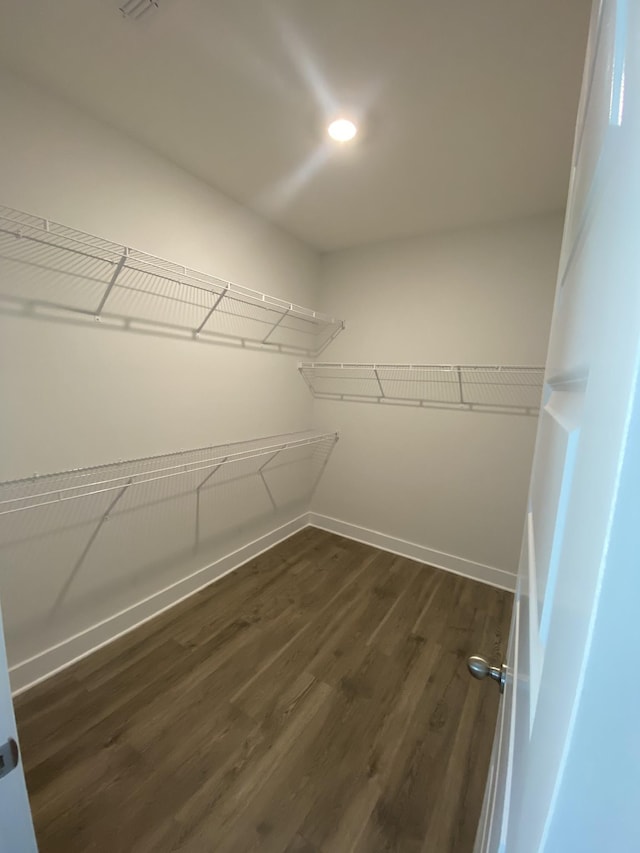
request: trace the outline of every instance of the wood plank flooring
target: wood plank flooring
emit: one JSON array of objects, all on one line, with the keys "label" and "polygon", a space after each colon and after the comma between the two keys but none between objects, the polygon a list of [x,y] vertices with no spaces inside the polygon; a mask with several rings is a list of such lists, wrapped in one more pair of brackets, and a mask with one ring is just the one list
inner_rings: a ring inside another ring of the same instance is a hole
[{"label": "wood plank flooring", "polygon": [[499,662],[504,652],[512,603],[512,595],[310,527],[147,624],[18,698],[16,712],[36,832],[41,853],[179,851],[194,853],[320,853],[381,853],[385,851],[470,853],[479,816],[499,698],[495,685],[474,681],[465,670],[466,655],[480,652]]}]

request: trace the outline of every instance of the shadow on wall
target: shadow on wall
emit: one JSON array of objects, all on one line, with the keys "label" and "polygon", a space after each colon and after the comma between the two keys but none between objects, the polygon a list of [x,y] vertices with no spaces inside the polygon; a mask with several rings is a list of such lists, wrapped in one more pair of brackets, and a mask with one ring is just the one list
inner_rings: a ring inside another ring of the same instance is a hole
[{"label": "shadow on wall", "polygon": [[242,442],[244,458],[228,458],[239,453],[236,446],[199,450],[0,485],[0,561],[3,565],[1,588],[9,657],[12,664],[51,645],[201,569],[245,543],[249,529],[256,536],[305,511],[334,446],[336,435],[318,436],[304,443],[274,451],[275,442],[260,441],[272,449],[260,450],[260,442]]},{"label": "shadow on wall", "polygon": [[342,322],[314,311],[101,239],[6,207],[0,207],[0,311],[8,315],[81,325],[96,324],[106,328],[277,352],[317,355],[343,330]]}]

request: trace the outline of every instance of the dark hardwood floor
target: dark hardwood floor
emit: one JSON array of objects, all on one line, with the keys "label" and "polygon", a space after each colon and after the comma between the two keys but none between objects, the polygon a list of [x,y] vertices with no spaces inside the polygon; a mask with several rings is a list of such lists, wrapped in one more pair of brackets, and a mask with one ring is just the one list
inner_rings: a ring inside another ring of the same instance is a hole
[{"label": "dark hardwood floor", "polygon": [[499,698],[494,684],[476,682],[466,673],[465,658],[476,651],[499,661],[504,653],[512,603],[512,595],[310,527],[164,614],[18,698],[15,709],[40,853],[160,851],[311,853],[380,853],[387,851],[471,852],[480,810]]}]

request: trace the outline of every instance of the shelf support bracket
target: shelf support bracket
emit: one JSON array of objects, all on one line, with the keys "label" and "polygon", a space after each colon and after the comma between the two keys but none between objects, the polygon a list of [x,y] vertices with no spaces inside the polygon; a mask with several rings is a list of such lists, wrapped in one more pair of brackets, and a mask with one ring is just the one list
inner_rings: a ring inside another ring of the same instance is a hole
[{"label": "shelf support bracket", "polygon": [[202,488],[215,474],[226,461],[229,456],[225,456],[221,462],[214,466],[212,470],[206,475],[196,488],[196,519],[195,542],[195,551],[198,548],[200,539],[200,493]]},{"label": "shelf support bracket", "polygon": [[465,404],[463,392],[463,388],[461,372],[461,367],[457,366],[456,370],[457,372],[458,386],[459,386],[460,404]]},{"label": "shelf support bracket", "polygon": [[99,318],[106,302],[117,279],[125,265],[125,263],[128,253],[128,249],[125,250],[117,264],[115,269],[95,313],[96,318]]},{"label": "shelf support bracket", "polygon": [[385,393],[382,385],[380,379],[379,374],[377,368],[374,368],[374,373],[380,392],[381,398],[385,398]]},{"label": "shelf support bracket", "polygon": [[263,463],[258,470],[261,475],[265,467],[271,463],[285,448],[281,448],[276,451],[270,456],[268,460]]},{"label": "shelf support bracket", "polygon": [[214,304],[210,309],[203,320],[200,325],[194,332],[196,336],[200,334],[208,321],[218,307],[226,293],[227,293],[227,289],[224,289],[218,296]]},{"label": "shelf support bracket", "polygon": [[277,510],[277,504],[274,498],[271,490],[261,469],[259,474],[264,486],[274,510]]},{"label": "shelf support bracket", "polygon": [[286,447],[276,450],[259,468],[258,473],[267,492],[269,499],[275,511],[277,508],[277,504],[274,498],[271,490],[267,482],[263,472],[264,470]]},{"label": "shelf support bracket", "polygon": [[196,492],[199,493],[202,488],[215,474],[228,458],[228,456],[223,458],[221,462],[214,466],[213,468],[205,477],[196,488]]},{"label": "shelf support bracket", "polygon": [[314,387],[310,378],[306,374],[304,366],[300,364],[298,369],[303,379],[307,385],[311,392],[313,397],[317,396],[316,391]]},{"label": "shelf support bracket", "polygon": [[340,322],[328,337],[322,342],[319,345],[315,350],[309,351],[310,355],[316,357],[320,355],[329,345],[337,336],[341,332],[345,329],[345,322]]},{"label": "shelf support bracket", "polygon": [[290,306],[279,318],[269,331],[262,341],[263,344],[267,343],[268,340],[274,332],[291,311],[293,306]]},{"label": "shelf support bracket", "polygon": [[277,504],[274,498],[271,490],[267,482],[263,472],[267,465],[269,465],[285,448],[281,448],[273,453],[258,469],[258,473],[262,481],[271,503],[275,511],[277,508]]},{"label": "shelf support bracket", "polygon": [[54,613],[61,604],[65,597],[75,577],[81,568],[88,554],[103,526],[109,518],[112,512],[125,493],[132,484],[134,478],[129,478],[128,482],[120,489],[101,517],[96,527],[87,542],[82,552],[74,565],[55,602],[53,608]]},{"label": "shelf support bracket", "polygon": [[331,456],[338,441],[338,435],[336,434],[333,438],[323,461],[317,475],[312,483],[309,495],[311,497],[314,495]]}]

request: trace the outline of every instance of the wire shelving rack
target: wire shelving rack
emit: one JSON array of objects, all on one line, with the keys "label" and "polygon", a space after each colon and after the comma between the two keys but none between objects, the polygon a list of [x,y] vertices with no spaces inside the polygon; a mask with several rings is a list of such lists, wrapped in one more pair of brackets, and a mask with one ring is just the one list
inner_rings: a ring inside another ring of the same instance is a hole
[{"label": "wire shelving rack", "polygon": [[[66,312],[123,328],[175,330],[186,336],[205,341],[234,343],[238,345],[316,357],[345,326],[342,321],[316,311],[222,279],[9,207],[0,206],[0,260],[3,265],[3,299],[16,311],[49,315]],[[6,293],[7,282],[15,286]],[[5,263],[12,264],[5,275]]]},{"label": "wire shelving rack", "polygon": [[0,483],[0,516],[60,504],[92,496],[111,493],[110,512],[129,489],[145,484],[178,478],[188,479],[189,489],[198,493],[204,487],[214,487],[215,476],[222,467],[247,462],[246,471],[262,477],[270,465],[281,455],[301,449],[311,458],[316,453],[321,466],[338,439],[338,432],[307,432],[284,434],[129,460],[49,474],[37,474],[27,478]]},{"label": "wire shelving rack", "polygon": [[298,368],[315,398],[409,406],[518,412],[524,414],[538,414],[544,378],[544,367],[539,366],[359,363],[301,362]]}]

